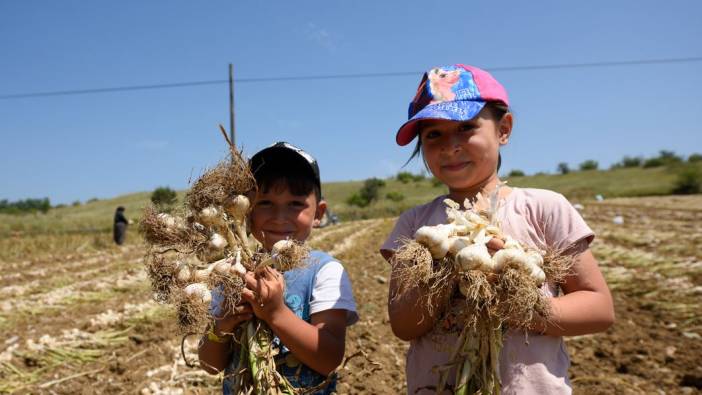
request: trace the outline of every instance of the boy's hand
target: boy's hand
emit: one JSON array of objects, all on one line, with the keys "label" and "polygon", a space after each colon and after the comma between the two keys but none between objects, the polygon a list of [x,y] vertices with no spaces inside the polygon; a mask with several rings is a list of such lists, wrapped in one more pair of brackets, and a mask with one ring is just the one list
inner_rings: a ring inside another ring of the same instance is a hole
[{"label": "boy's hand", "polygon": [[213,331],[215,335],[220,336],[231,335],[237,327],[243,322],[250,320],[253,316],[253,311],[250,304],[243,301],[234,307],[233,311],[227,311],[222,318],[218,317],[214,319],[215,325]]},{"label": "boy's hand", "polygon": [[267,322],[269,322],[274,316],[285,308],[283,297],[285,286],[283,275],[275,269],[269,267],[265,267],[255,272],[248,272],[242,277],[247,287],[242,290],[242,298],[252,306],[254,314],[259,318]]}]

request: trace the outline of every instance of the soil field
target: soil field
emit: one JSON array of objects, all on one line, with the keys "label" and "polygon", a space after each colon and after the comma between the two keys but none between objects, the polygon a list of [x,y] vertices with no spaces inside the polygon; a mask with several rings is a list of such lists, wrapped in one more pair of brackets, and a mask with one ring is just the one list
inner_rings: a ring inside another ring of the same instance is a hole
[{"label": "soil field", "polygon": [[[133,228],[128,245],[121,248],[109,244],[109,235],[85,235],[86,239],[107,238],[100,249],[29,255],[21,260],[0,261],[0,393],[99,394],[220,394],[220,379],[188,366],[181,356],[181,340],[177,335],[170,309],[151,301],[149,285],[142,268],[143,247],[138,241]],[[576,394],[679,394],[702,393],[702,249],[702,196],[689,198],[617,199],[588,204],[581,212],[598,236],[592,246],[615,298],[617,322],[608,332],[566,339],[572,361],[571,378]],[[310,241],[314,247],[329,251],[343,262],[351,276],[361,320],[347,331],[347,354],[366,353],[351,359],[341,373],[338,389],[340,393],[367,394],[395,394],[404,392],[404,357],[407,344],[392,336],[386,312],[388,266],[376,251],[393,226],[394,218],[348,222],[314,231]],[[185,341],[187,358],[195,360],[196,338]]]}]

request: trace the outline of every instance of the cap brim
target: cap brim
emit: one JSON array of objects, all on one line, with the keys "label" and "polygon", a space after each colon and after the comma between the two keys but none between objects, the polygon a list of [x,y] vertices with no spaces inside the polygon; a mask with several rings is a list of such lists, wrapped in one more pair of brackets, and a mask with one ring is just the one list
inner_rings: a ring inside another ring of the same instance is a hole
[{"label": "cap brim", "polygon": [[418,121],[429,119],[460,121],[465,121],[473,119],[483,108],[487,104],[483,101],[451,101],[427,105],[404,124],[399,129],[396,135],[396,141],[398,145],[403,146],[408,144],[414,139],[418,132]]}]

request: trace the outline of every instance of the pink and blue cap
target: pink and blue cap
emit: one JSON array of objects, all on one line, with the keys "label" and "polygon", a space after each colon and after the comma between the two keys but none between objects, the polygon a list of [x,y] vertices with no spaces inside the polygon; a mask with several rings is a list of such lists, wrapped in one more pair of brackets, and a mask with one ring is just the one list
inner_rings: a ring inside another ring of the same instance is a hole
[{"label": "pink and blue cap", "polygon": [[409,105],[407,122],[401,126],[396,135],[397,144],[403,146],[409,144],[418,133],[418,120],[433,119],[457,121],[466,121],[474,118],[489,101],[497,101],[509,106],[509,101],[506,91],[503,86],[492,77],[488,72],[473,66],[459,64],[449,66],[435,67],[425,73],[419,86],[415,97]]}]

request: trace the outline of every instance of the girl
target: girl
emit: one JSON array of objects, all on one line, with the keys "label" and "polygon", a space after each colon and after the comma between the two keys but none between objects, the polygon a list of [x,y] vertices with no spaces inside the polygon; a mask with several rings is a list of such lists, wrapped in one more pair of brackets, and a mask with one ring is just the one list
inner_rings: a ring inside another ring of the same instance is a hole
[{"label": "girl", "polygon": [[[517,240],[537,248],[562,250],[574,257],[574,271],[558,289],[552,284],[544,284],[543,289],[551,298],[552,317],[549,322],[533,321],[527,343],[523,333],[509,331],[505,333],[500,359],[500,373],[503,394],[555,394],[572,393],[567,374],[569,360],[562,337],[605,331],[614,321],[613,303],[607,285],[589,248],[594,234],[577,212],[562,195],[546,190],[499,187],[499,198],[505,201],[498,214],[503,232]],[[411,239],[418,228],[447,222],[443,200],[448,197],[461,204],[465,199],[475,199],[478,192],[487,197],[501,182],[497,174],[501,159],[499,152],[500,146],[507,144],[512,130],[513,120],[506,91],[489,73],[476,67],[460,65],[433,68],[425,74],[409,109],[409,120],[397,131],[396,142],[403,147],[418,137],[412,157],[421,154],[429,171],[448,187],[449,193],[403,213],[380,251],[389,263],[403,236]],[[409,394],[431,393],[439,378],[434,367],[446,364],[457,334],[446,334],[434,329],[441,312],[426,310],[426,290],[419,288],[404,292],[400,298],[393,298],[399,287],[394,269],[390,284],[389,315],[393,333],[401,339],[411,341],[407,357],[406,375]],[[502,247],[501,241],[493,239],[488,245],[492,252]],[[450,383],[454,380],[455,372],[451,372]]]}]

